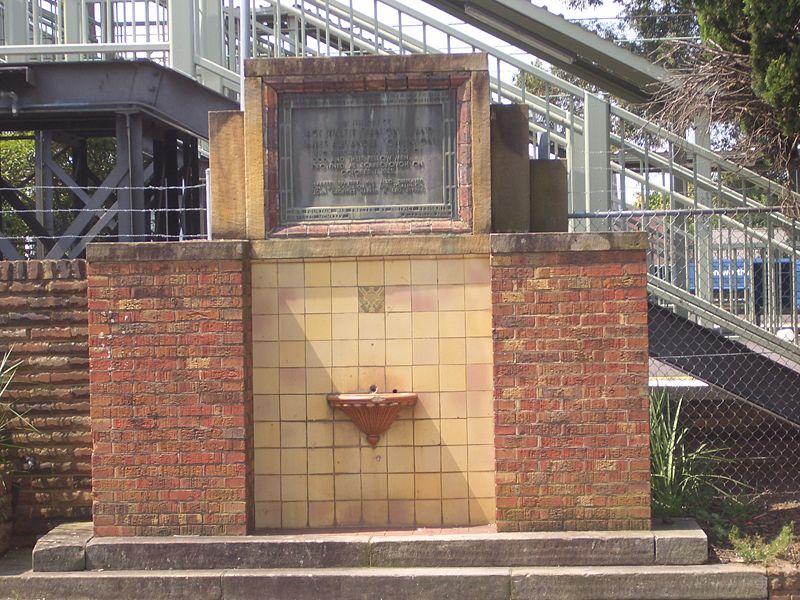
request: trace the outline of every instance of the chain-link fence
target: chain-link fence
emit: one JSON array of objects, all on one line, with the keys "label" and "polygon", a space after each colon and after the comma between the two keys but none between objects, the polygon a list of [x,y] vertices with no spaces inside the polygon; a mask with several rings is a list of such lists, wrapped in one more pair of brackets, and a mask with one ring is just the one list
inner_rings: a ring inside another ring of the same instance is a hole
[{"label": "chain-link fence", "polygon": [[648,233],[650,368],[651,392],[668,393],[675,401],[682,399],[681,419],[690,445],[720,449],[725,458],[717,472],[745,485],[723,484],[736,491],[771,492],[800,492],[800,471],[796,467],[800,452],[800,351],[798,344],[798,312],[800,297],[798,286],[798,232],[795,221],[777,222],[773,208],[692,210],[628,211],[571,215],[573,231],[644,231]]}]

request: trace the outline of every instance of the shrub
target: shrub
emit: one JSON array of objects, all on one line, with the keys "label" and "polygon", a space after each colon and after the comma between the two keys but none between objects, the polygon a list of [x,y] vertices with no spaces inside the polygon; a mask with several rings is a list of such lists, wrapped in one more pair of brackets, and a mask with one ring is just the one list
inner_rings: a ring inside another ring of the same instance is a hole
[{"label": "shrub", "polygon": [[784,525],[776,537],[771,542],[765,542],[760,535],[743,535],[735,525],[729,533],[728,538],[734,550],[745,562],[760,563],[766,566],[778,558],[785,556],[793,542],[794,534],[794,523],[790,522]]}]

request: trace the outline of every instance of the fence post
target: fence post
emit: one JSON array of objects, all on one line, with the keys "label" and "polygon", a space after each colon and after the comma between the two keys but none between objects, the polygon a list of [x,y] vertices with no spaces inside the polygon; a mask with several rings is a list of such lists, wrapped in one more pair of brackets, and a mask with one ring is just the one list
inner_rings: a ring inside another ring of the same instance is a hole
[{"label": "fence post", "polygon": [[[586,91],[584,106],[584,131],[583,136],[584,148],[585,212],[598,212],[611,210],[611,198],[609,150],[609,137],[610,107],[607,101]],[[607,229],[607,223],[595,219],[596,223],[591,223],[591,229],[596,230]]]}]

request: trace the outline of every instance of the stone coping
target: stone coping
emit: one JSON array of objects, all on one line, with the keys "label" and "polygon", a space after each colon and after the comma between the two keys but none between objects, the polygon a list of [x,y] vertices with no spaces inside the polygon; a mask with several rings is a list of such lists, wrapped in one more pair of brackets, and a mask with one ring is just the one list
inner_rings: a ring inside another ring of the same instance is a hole
[{"label": "stone coping", "polygon": [[248,256],[249,242],[245,241],[209,240],[187,240],[172,242],[132,242],[92,243],[87,246],[86,254],[88,263],[97,262],[163,261],[196,260],[200,261],[219,260],[239,260]]},{"label": "stone coping", "polygon": [[421,73],[486,71],[488,62],[487,54],[483,53],[437,55],[433,54],[390,56],[319,57],[258,58],[245,60],[245,77],[271,77],[321,75],[358,75],[396,73]]},{"label": "stone coping", "polygon": [[568,252],[644,250],[649,246],[646,232],[588,232],[586,233],[501,233],[491,234],[491,250],[493,254],[520,253]]}]

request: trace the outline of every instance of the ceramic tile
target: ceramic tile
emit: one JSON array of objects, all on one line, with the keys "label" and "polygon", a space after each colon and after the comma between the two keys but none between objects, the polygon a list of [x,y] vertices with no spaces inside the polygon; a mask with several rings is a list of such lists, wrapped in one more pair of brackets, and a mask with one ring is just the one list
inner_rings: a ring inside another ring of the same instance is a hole
[{"label": "ceramic tile", "polygon": [[303,501],[304,502],[282,502],[282,527],[287,528],[302,528],[307,527],[308,520],[307,507],[307,503]]},{"label": "ceramic tile", "polygon": [[291,288],[281,288],[277,290],[278,314],[293,314],[300,315],[305,312],[305,289],[301,287],[295,287]]},{"label": "ceramic tile", "polygon": [[333,385],[331,377],[331,368],[323,367],[318,368],[306,368],[306,391],[310,394],[326,394],[333,392]]},{"label": "ceramic tile", "polygon": [[332,319],[330,314],[307,314],[305,317],[305,336],[307,340],[328,340],[332,339]]},{"label": "ceramic tile", "polygon": [[385,288],[385,312],[409,312],[411,309],[411,286],[407,285],[387,286]]},{"label": "ceramic tile", "polygon": [[316,528],[329,528],[334,526],[335,522],[335,504],[331,501],[314,501],[308,503],[308,521],[309,527]]},{"label": "ceramic tile", "polygon": [[263,394],[254,394],[254,421],[280,421],[280,411],[279,396],[274,394],[267,395]]},{"label": "ceramic tile", "polygon": [[414,463],[415,473],[441,472],[441,450],[440,446],[415,446],[414,451]]},{"label": "ceramic tile", "polygon": [[361,466],[360,462],[361,456],[359,448],[348,448],[334,447],[334,472],[338,474],[341,473],[361,473]]},{"label": "ceramic tile", "polygon": [[468,525],[470,523],[469,516],[469,501],[465,499],[455,499],[451,500],[442,500],[442,522],[444,526]]},{"label": "ceramic tile", "polygon": [[281,447],[286,448],[299,447],[306,448],[306,424],[303,422],[282,422],[280,427],[281,433]]},{"label": "ceramic tile", "polygon": [[485,391],[493,389],[493,365],[489,364],[469,364],[466,369],[466,389],[470,391]]},{"label": "ceramic tile", "polygon": [[387,468],[390,473],[414,473],[414,448],[411,446],[389,446],[387,449]]},{"label": "ceramic tile", "polygon": [[385,290],[384,286],[358,286],[358,308],[360,313],[383,313],[385,309]]},{"label": "ceramic tile", "polygon": [[318,367],[329,367],[333,365],[332,356],[332,342],[329,340],[310,341],[305,343],[305,365],[313,368]]},{"label": "ceramic tile", "polygon": [[335,498],[337,502],[349,500],[361,500],[361,483],[359,474],[338,474],[334,476]]},{"label": "ceramic tile", "polygon": [[387,313],[385,316],[385,321],[386,339],[406,339],[412,337],[411,313],[406,312],[402,313]]},{"label": "ceramic tile", "polygon": [[[358,386],[353,389],[364,391],[368,390],[374,385],[379,390],[386,390],[386,376],[385,367],[379,366],[365,366],[358,369]],[[348,391],[353,391],[352,389]]]},{"label": "ceramic tile", "polygon": [[366,500],[387,499],[387,475],[374,473],[362,473],[361,478],[361,497]]},{"label": "ceramic tile", "polygon": [[362,520],[364,525],[369,526],[382,526],[388,523],[388,502],[385,500],[365,500],[362,505]]},{"label": "ceramic tile", "polygon": [[436,365],[420,365],[413,367],[413,391],[418,392],[435,392],[439,391],[439,367]]},{"label": "ceramic tile", "polygon": [[389,524],[400,527],[415,525],[415,521],[414,500],[391,500],[388,502],[389,520]]},{"label": "ceramic tile", "polygon": [[251,268],[252,284],[253,288],[274,288],[278,285],[277,274],[277,263],[270,263],[254,262]]},{"label": "ceramic tile", "polygon": [[334,314],[347,313],[355,313],[359,312],[359,300],[357,287],[335,287],[331,289],[331,309]]},{"label": "ceramic tile", "polygon": [[259,501],[275,501],[280,500],[281,492],[281,477],[278,475],[256,475],[254,479],[254,496]]},{"label": "ceramic tile", "polygon": [[438,310],[438,293],[436,285],[414,285],[411,289],[411,310],[415,312],[429,312]]},{"label": "ceramic tile", "polygon": [[438,420],[440,417],[440,398],[439,393],[433,392],[418,392],[418,400],[416,404],[413,408],[413,415],[415,420]]},{"label": "ceramic tile", "polygon": [[442,472],[451,472],[466,473],[468,470],[468,446],[444,446],[442,449]]},{"label": "ceramic tile", "polygon": [[281,502],[255,502],[255,523],[257,528],[277,528],[281,527]]},{"label": "ceramic tile", "polygon": [[296,287],[304,287],[304,266],[302,262],[290,262],[283,260],[277,264],[277,282],[279,288]]},{"label": "ceramic tile", "polygon": [[491,310],[471,310],[465,312],[466,320],[466,337],[490,337],[492,332],[492,315]]},{"label": "ceramic tile", "polygon": [[309,500],[314,501],[330,501],[334,499],[334,477],[331,475],[310,475],[308,478],[308,492]]},{"label": "ceramic tile", "polygon": [[253,289],[252,294],[252,314],[256,315],[277,314],[279,309],[278,298],[278,290],[274,288],[268,289]]},{"label": "ceramic tile", "polygon": [[437,260],[438,280],[440,284],[464,284],[464,260],[462,256],[457,258],[441,258]]},{"label": "ceramic tile", "polygon": [[414,473],[389,473],[387,477],[388,483],[388,498],[392,500],[405,500],[403,499],[413,500],[414,496]]},{"label": "ceramic tile", "polygon": [[357,271],[357,265],[355,261],[331,261],[331,285],[335,287],[350,286],[355,286],[358,284]]},{"label": "ceramic tile", "polygon": [[362,505],[361,501],[339,501],[337,496],[337,500],[335,505],[336,519],[336,525],[344,527],[350,526],[353,527],[361,525],[362,514],[361,509]]},{"label": "ceramic tile", "polygon": [[412,285],[428,285],[437,283],[437,264],[435,259],[425,258],[427,259],[411,259],[411,281]]},{"label": "ceramic tile", "polygon": [[494,445],[471,445],[467,447],[468,451],[468,463],[470,472],[481,471],[494,471],[495,467],[495,450]]},{"label": "ceramic tile", "polygon": [[417,525],[421,527],[429,527],[440,526],[442,522],[441,505],[441,500],[417,500],[415,503],[415,520]]},{"label": "ceramic tile", "polygon": [[357,260],[358,278],[358,286],[384,286],[384,264],[382,260]]},{"label": "ceramic tile", "polygon": [[453,391],[461,391],[467,389],[466,378],[466,373],[467,369],[465,365],[441,365],[439,368],[439,387],[442,392]]},{"label": "ceramic tile", "polygon": [[333,446],[333,422],[327,421],[322,422],[309,422],[307,426],[308,448],[330,447]]},{"label": "ceramic tile", "polygon": [[307,451],[304,447],[297,449],[284,449],[280,451],[280,465],[282,475],[305,475],[307,472]]},{"label": "ceramic tile", "polygon": [[412,356],[414,365],[439,365],[439,348],[437,343],[433,342],[429,339],[414,339],[412,343]]},{"label": "ceramic tile", "polygon": [[302,368],[281,368],[279,371],[279,391],[281,395],[296,394],[305,394],[306,390],[305,381],[306,369]]},{"label": "ceramic tile", "polygon": [[469,497],[469,490],[466,473],[442,473],[442,498],[453,499],[465,499]]},{"label": "ceramic tile", "polygon": [[491,282],[491,271],[489,255],[481,257],[472,257],[464,259],[464,279],[465,283],[482,283],[486,284]]},{"label": "ceramic tile", "polygon": [[385,315],[382,313],[368,314],[358,314],[358,337],[360,340],[371,339],[385,339]]},{"label": "ceramic tile", "polygon": [[308,421],[329,421],[333,419],[333,415],[332,410],[328,404],[326,397],[326,395],[318,394],[306,395],[307,417]]},{"label": "ceramic tile", "polygon": [[333,473],[333,448],[323,448],[321,449],[308,449],[308,470],[309,474],[329,474]]},{"label": "ceramic tile", "polygon": [[304,341],[281,341],[279,344],[279,367],[305,367],[306,344]]},{"label": "ceramic tile", "polygon": [[466,361],[466,347],[464,338],[439,338],[439,350],[440,364],[445,365],[463,365]]},{"label": "ceramic tile", "polygon": [[489,418],[494,418],[494,402],[492,390],[484,390],[482,391],[467,391],[466,400],[467,416],[471,418],[480,418],[484,417]]},{"label": "ceramic tile", "polygon": [[253,342],[253,365],[255,368],[262,367],[279,367],[279,342]]},{"label": "ceramic tile", "polygon": [[359,371],[357,367],[333,367],[331,370],[331,378],[333,387],[332,391],[341,392],[351,392],[359,390],[358,383],[358,375]]},{"label": "ceramic tile", "polygon": [[392,285],[407,285],[411,283],[410,261],[406,259],[397,260],[389,259],[384,262],[385,283],[387,286]]},{"label": "ceramic tile", "polygon": [[468,419],[446,419],[442,418],[440,422],[440,428],[442,443],[444,445],[463,445],[467,444],[467,423]]},{"label": "ceramic tile", "polygon": [[331,263],[327,261],[321,261],[319,262],[304,262],[304,281],[305,287],[331,287]]},{"label": "ceramic tile", "polygon": [[439,316],[438,312],[414,312],[412,315],[412,336],[415,338],[438,338],[439,334]]},{"label": "ceramic tile", "polygon": [[471,338],[466,338],[466,362],[477,364],[492,364],[493,360],[493,340],[489,337],[475,337]]},{"label": "ceramic tile", "polygon": [[280,395],[280,413],[281,421],[306,421],[306,395]]},{"label": "ceramic tile", "polygon": [[281,448],[281,431],[279,422],[256,422],[254,425],[254,446],[257,448]]},{"label": "ceramic tile", "polygon": [[444,311],[439,313],[439,334],[441,338],[465,338],[465,328],[466,324],[465,317],[465,312],[461,311]]},{"label": "ceramic tile", "polygon": [[253,315],[252,320],[253,341],[277,341],[279,338],[279,319],[274,315]]},{"label": "ceramic tile", "polygon": [[362,475],[368,473],[386,473],[387,469],[387,447],[379,445],[375,447],[368,445],[360,448],[360,467]]},{"label": "ceramic tile", "polygon": [[466,418],[468,413],[467,402],[467,394],[464,392],[442,392],[440,395],[440,416],[444,419],[461,419]]},{"label": "ceramic tile", "polygon": [[256,394],[277,394],[279,390],[278,389],[280,373],[280,369],[253,369],[253,392]]},{"label": "ceramic tile", "polygon": [[439,445],[441,442],[441,437],[437,422],[429,419],[414,420],[414,442],[416,446],[426,446]]},{"label": "ceramic tile", "polygon": [[473,445],[494,444],[494,418],[469,418],[467,421],[467,429],[468,443]]},{"label": "ceramic tile", "polygon": [[399,366],[412,364],[412,339],[388,339],[386,347],[386,364]]},{"label": "ceramic tile", "polygon": [[494,496],[489,498],[469,499],[470,521],[471,524],[483,524],[495,522],[496,513],[495,515],[496,508]]},{"label": "ceramic tile", "polygon": [[280,449],[256,449],[254,453],[255,454],[254,463],[254,470],[256,475],[263,475],[265,474],[276,475],[280,474],[281,469],[280,456]]},{"label": "ceramic tile", "polygon": [[465,293],[463,285],[440,285],[437,287],[438,309],[442,311],[463,311],[465,307]]},{"label": "ceramic tile", "polygon": [[441,473],[415,473],[414,477],[415,489],[415,499],[437,499],[441,498]]},{"label": "ceramic tile", "polygon": [[304,333],[305,321],[303,315],[287,314],[278,316],[278,336],[281,341],[301,340],[305,340],[305,331]]},{"label": "ceramic tile", "polygon": [[327,313],[332,313],[332,288],[328,287],[310,287],[305,289],[305,312],[310,314]]},{"label": "ceramic tile", "polygon": [[491,288],[489,284],[467,284],[464,289],[465,309],[470,310],[487,310],[491,309]]},{"label": "ceramic tile", "polygon": [[[391,451],[393,446],[409,446],[413,445],[413,420],[397,420],[397,418],[385,434],[385,438],[387,442],[388,451]],[[392,464],[390,460],[390,470],[395,470]]]},{"label": "ceramic tile", "polygon": [[359,342],[355,339],[349,340],[335,339],[332,343],[332,366],[355,367],[358,365],[358,352]]},{"label": "ceramic tile", "polygon": [[337,340],[354,340],[358,339],[358,323],[359,315],[355,313],[347,313],[343,314],[336,314],[332,315],[332,339]]},{"label": "ceramic tile", "polygon": [[472,498],[490,497],[495,495],[495,475],[494,471],[485,471],[483,472],[469,472],[468,477],[469,493]]},{"label": "ceramic tile", "polygon": [[390,367],[386,367],[386,390],[390,391],[397,390],[402,392],[405,391],[413,391],[413,387],[412,368],[409,366],[392,366]]}]

